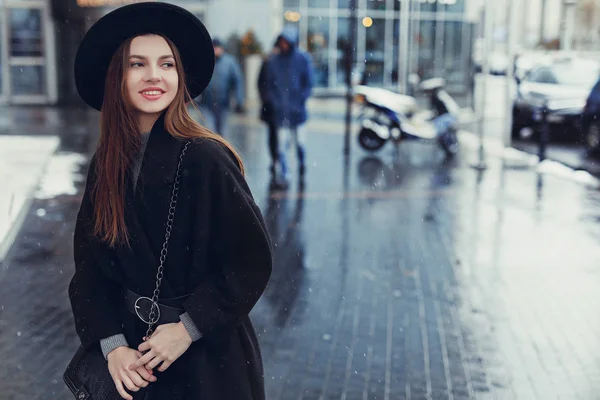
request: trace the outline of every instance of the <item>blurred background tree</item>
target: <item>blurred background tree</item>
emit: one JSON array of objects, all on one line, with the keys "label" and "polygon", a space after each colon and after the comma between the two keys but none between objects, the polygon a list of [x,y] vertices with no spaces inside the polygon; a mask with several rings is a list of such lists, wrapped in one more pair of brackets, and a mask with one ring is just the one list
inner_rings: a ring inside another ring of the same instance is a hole
[{"label": "blurred background tree", "polygon": [[241,54],[243,57],[256,54],[262,54],[263,50],[262,46],[260,42],[257,38],[253,30],[249,29],[244,35],[241,39]]}]

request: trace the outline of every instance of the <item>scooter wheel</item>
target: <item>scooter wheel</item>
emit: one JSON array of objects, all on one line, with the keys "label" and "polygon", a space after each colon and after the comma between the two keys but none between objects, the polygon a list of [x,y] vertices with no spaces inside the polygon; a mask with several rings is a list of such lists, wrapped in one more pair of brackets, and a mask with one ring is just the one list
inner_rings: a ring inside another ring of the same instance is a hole
[{"label": "scooter wheel", "polygon": [[360,131],[358,137],[358,142],[362,148],[368,151],[376,151],[380,149],[385,143],[385,139],[381,138],[376,132],[369,128],[363,127]]}]

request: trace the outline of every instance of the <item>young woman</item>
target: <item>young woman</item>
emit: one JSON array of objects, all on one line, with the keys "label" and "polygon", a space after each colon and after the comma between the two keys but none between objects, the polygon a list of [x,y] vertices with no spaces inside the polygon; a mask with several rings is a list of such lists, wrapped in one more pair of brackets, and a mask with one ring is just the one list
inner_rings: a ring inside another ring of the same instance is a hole
[{"label": "young woman", "polygon": [[[271,272],[271,244],[263,219],[246,183],[240,158],[225,140],[196,123],[187,112],[187,105],[206,88],[212,75],[214,55],[210,36],[200,21],[186,10],[170,4],[151,2],[121,7],[102,18],[87,32],[79,48],[75,64],[76,85],[81,96],[88,105],[101,111],[101,136],[90,164],[87,183],[76,224],[74,239],[75,272],[69,290],[76,328],[84,349],[95,345],[102,350],[109,372],[120,395],[125,399],[203,399],[264,399],[263,371],[259,347],[248,314],[263,292]],[[150,337],[146,337],[148,321],[156,318],[160,316]],[[168,225],[172,225],[170,235],[165,233]]]}]

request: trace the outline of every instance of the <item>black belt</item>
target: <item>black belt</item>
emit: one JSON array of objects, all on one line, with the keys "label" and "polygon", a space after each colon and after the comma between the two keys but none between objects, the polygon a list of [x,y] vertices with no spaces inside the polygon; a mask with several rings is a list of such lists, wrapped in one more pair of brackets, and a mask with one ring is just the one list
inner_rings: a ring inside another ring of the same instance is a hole
[{"label": "black belt", "polygon": [[[180,322],[179,316],[186,312],[182,305],[189,296],[188,295],[166,299],[159,299],[158,306],[159,320],[154,324],[157,325]],[[150,298],[140,295],[129,290],[125,290],[125,303],[128,311],[135,315],[141,320],[146,323],[148,323],[152,303]]]}]

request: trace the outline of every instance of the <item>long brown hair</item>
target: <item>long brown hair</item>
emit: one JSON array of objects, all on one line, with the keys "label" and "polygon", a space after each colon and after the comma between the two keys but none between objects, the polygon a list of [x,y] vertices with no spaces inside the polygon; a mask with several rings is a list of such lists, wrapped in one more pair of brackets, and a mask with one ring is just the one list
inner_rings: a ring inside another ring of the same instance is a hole
[{"label": "long brown hair", "polygon": [[[125,189],[127,172],[141,148],[141,137],[134,111],[128,97],[125,76],[129,63],[129,54],[132,37],[122,43],[113,56],[106,75],[104,98],[101,114],[100,129],[100,136],[95,155],[96,161],[95,171],[96,175],[95,184],[92,189],[92,199],[94,207],[94,235],[113,247],[118,244],[129,244],[129,236],[125,220]],[[173,53],[178,74],[178,90],[174,99],[167,109],[165,117],[165,130],[174,137],[187,140],[201,138],[214,140],[224,145],[234,154],[243,174],[244,170],[241,159],[233,147],[223,138],[197,123],[188,112],[187,104],[195,105],[185,84],[186,80],[180,54],[175,45],[167,38],[161,35],[167,41]]]}]

